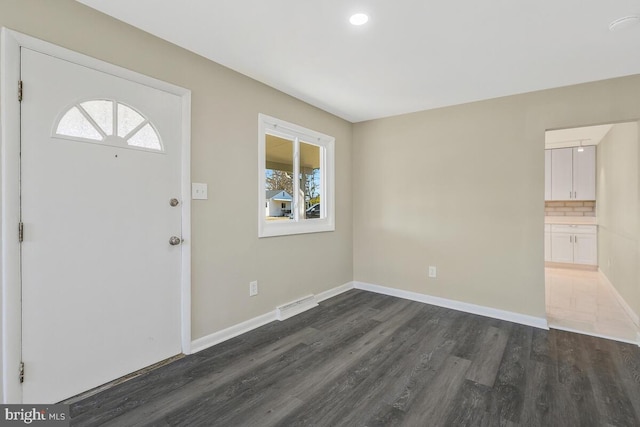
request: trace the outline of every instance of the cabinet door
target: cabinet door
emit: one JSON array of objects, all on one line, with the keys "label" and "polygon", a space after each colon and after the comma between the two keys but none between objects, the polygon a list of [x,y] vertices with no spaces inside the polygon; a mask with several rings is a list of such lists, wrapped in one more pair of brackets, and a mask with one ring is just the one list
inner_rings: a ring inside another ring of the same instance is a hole
[{"label": "cabinet door", "polygon": [[557,233],[553,232],[555,233],[551,233],[551,261],[555,262],[566,263],[573,263],[573,251],[574,253],[573,244],[573,235],[568,233]]},{"label": "cabinet door", "polygon": [[545,150],[545,200],[551,200],[551,182],[552,178],[551,163],[551,150]]},{"label": "cabinet door", "polygon": [[573,200],[573,159],[572,148],[564,148],[562,149],[555,149],[551,150],[551,200]]},{"label": "cabinet door", "polygon": [[583,147],[583,151],[579,151],[578,147],[573,148],[573,181],[574,199],[579,200],[595,200],[596,194],[596,146],[589,146]]},{"label": "cabinet door", "polygon": [[574,236],[575,241],[574,248],[574,263],[578,264],[597,265],[597,236],[594,234],[578,234]]}]

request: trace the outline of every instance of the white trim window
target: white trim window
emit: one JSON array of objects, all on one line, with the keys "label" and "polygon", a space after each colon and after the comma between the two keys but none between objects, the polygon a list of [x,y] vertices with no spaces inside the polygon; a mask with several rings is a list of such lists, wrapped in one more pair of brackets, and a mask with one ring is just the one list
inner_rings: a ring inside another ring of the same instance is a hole
[{"label": "white trim window", "polygon": [[[258,237],[265,237],[331,231],[335,230],[334,165],[335,138],[318,132],[259,113],[258,168],[258,223]],[[276,205],[278,209],[269,208]],[[285,205],[285,209],[280,208]]]}]

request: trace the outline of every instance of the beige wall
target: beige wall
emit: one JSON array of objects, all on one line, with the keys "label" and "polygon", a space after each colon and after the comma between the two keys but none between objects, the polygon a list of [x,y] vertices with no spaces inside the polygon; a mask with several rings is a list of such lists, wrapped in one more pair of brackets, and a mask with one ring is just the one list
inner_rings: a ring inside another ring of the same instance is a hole
[{"label": "beige wall", "polygon": [[[192,334],[195,339],[273,310],[277,305],[352,281],[351,124],[347,122],[203,58],[92,10],[71,0],[1,0],[0,5],[0,25],[189,89],[192,93],[192,181],[209,183],[209,201],[192,201],[192,299]],[[336,232],[257,239],[257,125],[260,112],[334,136],[336,141]],[[255,297],[248,297],[248,285],[251,280],[259,280],[260,294]]]},{"label": "beige wall", "polygon": [[636,122],[615,125],[597,147],[597,214],[599,227],[598,232],[598,262],[601,269],[636,314],[640,313],[640,238],[639,233],[640,209],[640,176],[639,172],[640,158],[638,126]]},{"label": "beige wall", "polygon": [[[546,130],[633,120],[640,117],[640,76],[624,78],[514,96],[354,124],[353,178],[354,182],[354,280],[398,288],[535,316],[545,317],[543,241],[544,201],[544,134]],[[438,278],[427,279],[428,265],[438,266]]]},{"label": "beige wall", "polygon": [[[201,337],[273,309],[277,304],[356,280],[537,316],[544,316],[543,228],[544,208],[544,130],[639,119],[640,75],[427,111],[353,125],[223,67],[96,12],[70,0],[3,0],[0,4],[0,24],[22,32],[192,90],[192,181],[209,183],[209,201],[193,201],[193,338]],[[257,115],[259,111],[336,137],[336,197],[337,213],[336,232],[258,240],[256,214]],[[260,280],[260,296],[248,298],[248,281]],[[427,265],[438,266],[438,279],[427,279]],[[230,209],[220,209],[217,200],[225,200]]]}]

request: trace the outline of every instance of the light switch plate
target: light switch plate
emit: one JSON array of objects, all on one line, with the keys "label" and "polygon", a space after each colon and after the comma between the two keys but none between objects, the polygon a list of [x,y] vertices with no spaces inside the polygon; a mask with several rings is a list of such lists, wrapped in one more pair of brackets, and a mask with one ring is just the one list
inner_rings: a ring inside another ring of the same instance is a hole
[{"label": "light switch plate", "polygon": [[195,200],[204,200],[208,199],[208,187],[206,183],[192,183],[192,199]]}]

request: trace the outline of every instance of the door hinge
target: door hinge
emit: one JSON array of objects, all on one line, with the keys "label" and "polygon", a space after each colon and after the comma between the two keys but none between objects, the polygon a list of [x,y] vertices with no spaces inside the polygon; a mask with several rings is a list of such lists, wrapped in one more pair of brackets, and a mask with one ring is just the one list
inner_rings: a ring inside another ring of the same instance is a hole
[{"label": "door hinge", "polygon": [[20,362],[19,367],[19,379],[20,383],[23,383],[24,381],[24,375],[25,367],[24,362]]},{"label": "door hinge", "polygon": [[18,83],[18,101],[21,102],[22,102],[23,96],[23,81],[20,80]]},{"label": "door hinge", "polygon": [[18,238],[19,236],[19,242],[23,243],[24,231],[24,226],[23,222],[20,222],[19,225],[19,233]]}]

